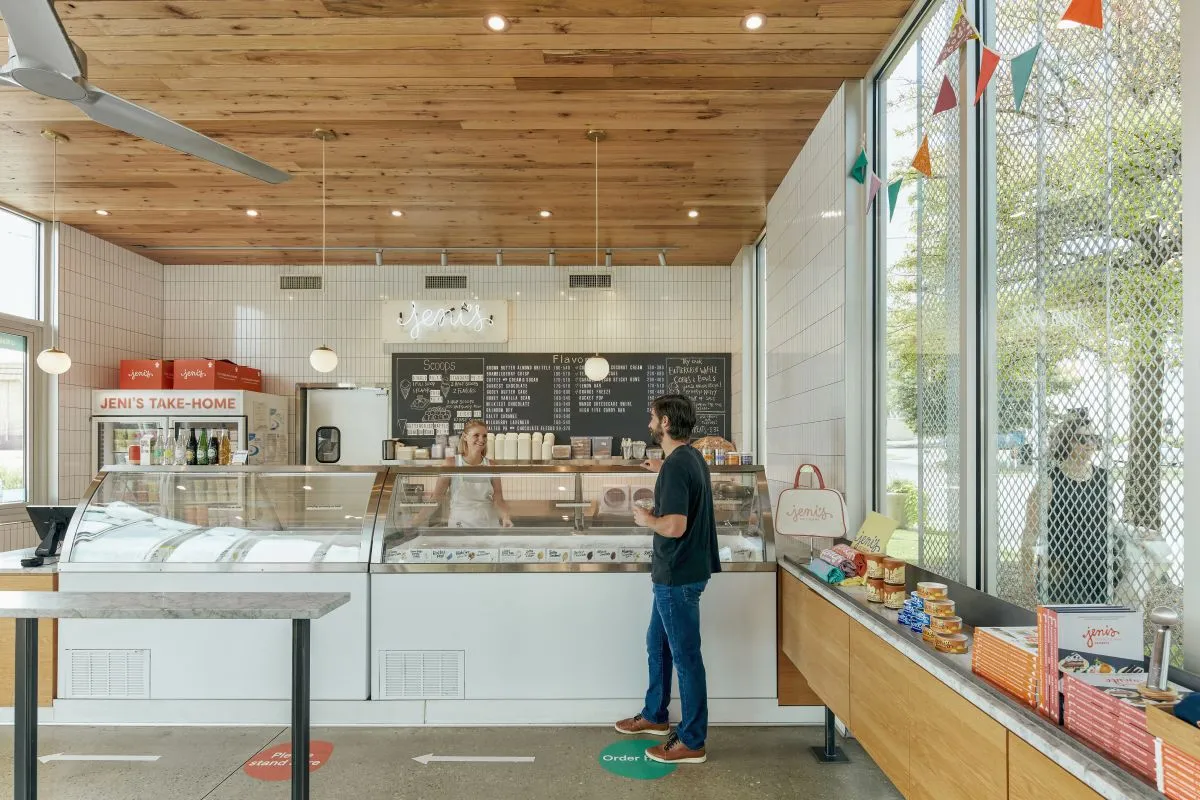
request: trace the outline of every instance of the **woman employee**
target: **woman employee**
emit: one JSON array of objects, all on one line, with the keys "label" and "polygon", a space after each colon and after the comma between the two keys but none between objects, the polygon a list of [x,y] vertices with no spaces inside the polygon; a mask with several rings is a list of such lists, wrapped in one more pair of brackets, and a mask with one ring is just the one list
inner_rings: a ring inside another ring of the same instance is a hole
[{"label": "woman employee", "polygon": [[[434,499],[440,500],[449,493],[449,512],[446,527],[459,528],[478,528],[513,527],[508,505],[504,498],[501,479],[461,474],[439,478],[434,491]],[[459,467],[485,466],[491,464],[486,455],[488,427],[481,420],[471,420],[466,425],[459,439],[459,451],[455,457],[455,465]]]}]

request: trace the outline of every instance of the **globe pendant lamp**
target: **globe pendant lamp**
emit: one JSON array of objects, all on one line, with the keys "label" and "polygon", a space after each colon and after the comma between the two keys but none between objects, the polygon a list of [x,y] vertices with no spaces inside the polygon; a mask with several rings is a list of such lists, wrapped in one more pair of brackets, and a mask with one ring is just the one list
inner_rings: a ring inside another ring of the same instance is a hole
[{"label": "globe pendant lamp", "polygon": [[[332,130],[316,129],[313,134],[314,138],[321,139],[322,145],[321,191],[322,215],[322,240],[321,255],[323,272],[326,265],[326,143],[336,138],[336,134]],[[334,350],[323,344],[311,352],[309,358],[310,364],[314,370],[323,373],[332,372],[338,365],[338,356]]]},{"label": "globe pendant lamp", "polygon": [[[57,223],[56,212],[56,185],[57,145],[59,141],[70,141],[66,136],[51,130],[44,130],[41,135],[53,142],[52,169],[52,207],[51,222],[52,256],[56,266],[58,261]],[[68,354],[52,344],[49,348],[43,350],[36,356],[36,363],[39,369],[48,374],[55,375],[62,375],[72,367],[72,360]],[[50,327],[52,332],[57,328],[53,321]]]},{"label": "globe pendant lamp", "polygon": [[[595,264],[599,268],[599,206],[598,197],[599,187],[598,164],[598,154],[599,142],[607,137],[604,130],[589,130],[586,135],[594,143],[595,157],[594,161],[595,187],[594,191],[595,201]],[[584,366],[584,372],[587,378],[593,381],[602,381],[608,376],[610,369],[609,361],[597,352],[586,360]],[[596,339],[599,339],[599,325],[597,321]]]}]

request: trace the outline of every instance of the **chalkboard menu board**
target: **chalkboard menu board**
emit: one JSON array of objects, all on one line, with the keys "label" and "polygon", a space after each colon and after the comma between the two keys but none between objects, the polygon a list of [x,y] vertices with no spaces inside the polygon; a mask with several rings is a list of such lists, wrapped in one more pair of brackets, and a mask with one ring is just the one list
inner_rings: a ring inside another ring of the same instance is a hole
[{"label": "chalkboard menu board", "polygon": [[392,436],[417,445],[432,443],[437,435],[456,434],[470,418],[482,418],[493,432],[553,432],[560,443],[567,443],[569,436],[612,436],[616,447],[622,437],[647,441],[648,403],[661,394],[678,393],[688,396],[696,406],[698,421],[694,436],[717,435],[730,438],[730,354],[609,354],[610,376],[596,383],[585,376],[583,366],[589,354],[541,354],[459,353],[422,355],[394,354],[392,365]]}]

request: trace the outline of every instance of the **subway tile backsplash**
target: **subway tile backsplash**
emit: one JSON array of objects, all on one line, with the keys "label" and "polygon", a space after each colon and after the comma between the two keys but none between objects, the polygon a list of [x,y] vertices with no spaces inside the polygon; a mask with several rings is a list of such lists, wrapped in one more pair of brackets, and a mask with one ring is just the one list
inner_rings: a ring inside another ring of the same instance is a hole
[{"label": "subway tile backsplash", "polygon": [[830,487],[846,490],[845,284],[846,160],[844,140],[844,90],[838,92],[768,206],[766,295],[767,405],[767,471],[773,492],[792,484],[797,466],[808,461],[818,465]]}]

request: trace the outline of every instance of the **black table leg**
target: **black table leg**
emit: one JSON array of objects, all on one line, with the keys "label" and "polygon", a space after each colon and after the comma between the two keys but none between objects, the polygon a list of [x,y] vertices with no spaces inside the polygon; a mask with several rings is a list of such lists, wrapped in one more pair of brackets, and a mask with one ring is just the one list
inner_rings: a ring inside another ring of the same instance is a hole
[{"label": "black table leg", "polygon": [[15,800],[37,800],[37,739],[38,619],[18,618],[15,622],[15,692],[14,725],[14,791],[13,796]]},{"label": "black table leg", "polygon": [[815,747],[811,748],[816,759],[822,763],[846,763],[850,760],[841,749],[836,746],[836,730],[834,713],[826,706],[824,731],[825,735],[825,743],[823,747]]},{"label": "black table leg", "polygon": [[292,714],[291,719],[292,759],[291,800],[309,800],[310,718],[310,619],[294,619],[293,624],[292,665]]}]

